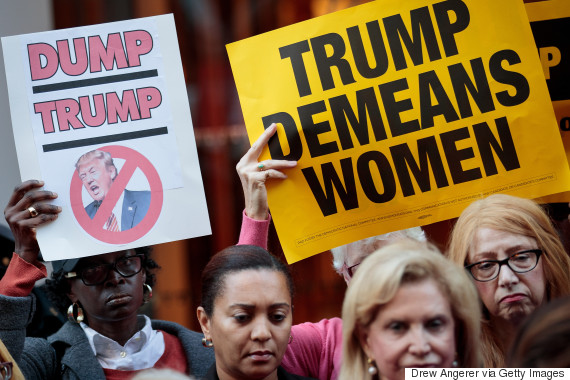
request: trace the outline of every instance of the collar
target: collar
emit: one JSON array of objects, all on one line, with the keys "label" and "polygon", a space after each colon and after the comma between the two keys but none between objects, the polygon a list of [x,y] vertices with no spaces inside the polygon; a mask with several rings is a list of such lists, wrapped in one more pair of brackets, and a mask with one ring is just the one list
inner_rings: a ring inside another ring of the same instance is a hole
[{"label": "collar", "polygon": [[138,317],[144,320],[144,326],[141,330],[137,332],[122,346],[115,341],[97,332],[84,323],[79,323],[82,328],[97,359],[103,368],[126,370],[134,370],[152,367],[164,352],[165,347],[163,334],[152,329],[151,322],[147,316],[142,315]]}]

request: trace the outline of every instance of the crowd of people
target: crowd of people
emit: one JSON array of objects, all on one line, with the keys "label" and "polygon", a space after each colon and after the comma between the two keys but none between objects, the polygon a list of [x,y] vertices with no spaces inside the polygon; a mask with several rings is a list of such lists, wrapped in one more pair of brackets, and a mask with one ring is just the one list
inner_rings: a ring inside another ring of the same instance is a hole
[{"label": "crowd of people", "polygon": [[53,302],[69,319],[57,332],[46,339],[26,337],[26,328],[34,313],[34,297],[30,295],[35,283],[48,276],[36,238],[36,229],[47,223],[56,223],[62,209],[49,202],[58,196],[43,187],[42,181],[29,180],[16,187],[4,213],[16,241],[13,257],[0,285],[0,336],[9,358],[0,365],[0,376],[8,373],[28,379],[270,379],[374,379],[403,380],[405,367],[569,367],[568,354],[570,291],[570,259],[546,211],[534,201],[497,193],[469,204],[457,220],[444,253],[428,242],[420,226],[358,241],[331,250],[333,266],[348,284],[342,307],[342,317],[293,325],[294,283],[287,266],[266,250],[270,220],[265,181],[283,180],[296,162],[277,160],[259,161],[259,156],[277,128],[269,127],[241,159],[236,167],[243,186],[245,206],[239,243],[213,255],[202,274],[201,305],[195,312],[203,332],[195,332],[168,321],[152,320],[138,311],[151,297],[159,264],[152,259],[150,249],[146,247],[54,262],[46,288]]}]

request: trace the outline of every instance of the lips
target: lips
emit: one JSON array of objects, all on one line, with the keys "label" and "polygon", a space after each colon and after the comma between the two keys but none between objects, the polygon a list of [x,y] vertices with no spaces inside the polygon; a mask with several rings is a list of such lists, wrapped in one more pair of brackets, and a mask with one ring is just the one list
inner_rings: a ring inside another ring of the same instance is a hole
[{"label": "lips", "polygon": [[516,294],[511,294],[504,297],[498,302],[502,303],[511,303],[520,301],[527,297],[525,296],[527,295],[520,293],[514,293]]},{"label": "lips", "polygon": [[271,351],[265,350],[260,350],[258,351],[251,352],[247,355],[254,361],[264,361],[262,362],[268,361],[274,357],[274,355]]},{"label": "lips", "polygon": [[113,294],[106,298],[105,303],[110,306],[116,306],[125,304],[130,302],[132,298],[131,294],[125,293],[116,293],[118,294]]},{"label": "lips", "polygon": [[440,364],[438,363],[423,363],[421,364],[414,364],[406,366],[408,368],[439,368]]},{"label": "lips", "polygon": [[100,186],[95,185],[91,185],[93,186],[90,186],[91,191],[95,193],[98,191],[99,187]]}]

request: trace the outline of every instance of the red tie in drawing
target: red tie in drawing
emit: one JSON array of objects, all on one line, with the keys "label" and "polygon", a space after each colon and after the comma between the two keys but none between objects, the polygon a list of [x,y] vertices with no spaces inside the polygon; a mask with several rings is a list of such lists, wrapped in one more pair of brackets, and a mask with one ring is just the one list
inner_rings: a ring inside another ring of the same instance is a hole
[{"label": "red tie in drawing", "polygon": [[118,232],[121,230],[120,229],[118,225],[117,220],[114,213],[111,213],[111,214],[108,219],[105,228],[109,231],[114,232]]}]

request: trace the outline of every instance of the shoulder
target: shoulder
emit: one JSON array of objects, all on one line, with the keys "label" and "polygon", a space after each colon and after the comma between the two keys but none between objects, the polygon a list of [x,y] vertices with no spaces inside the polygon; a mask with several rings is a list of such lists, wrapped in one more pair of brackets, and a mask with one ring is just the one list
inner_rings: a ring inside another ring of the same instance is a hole
[{"label": "shoulder", "polygon": [[0,310],[2,311],[2,315],[0,319],[0,330],[12,330],[25,328],[31,320],[35,311],[35,298],[31,295],[24,297],[12,297],[0,294]]},{"label": "shoulder", "polygon": [[146,201],[146,200],[150,201],[151,197],[151,192],[149,191],[133,191],[125,189],[124,192],[124,196],[125,200],[130,201]]},{"label": "shoulder", "polygon": [[62,344],[72,345],[84,342],[88,342],[86,335],[78,324],[67,321],[63,325],[58,331],[47,338],[48,342],[53,345]]},{"label": "shoulder", "polygon": [[96,203],[96,201],[92,201],[92,202],[88,204],[85,208],[86,212],[89,213],[92,211],[96,211],[95,205]]},{"label": "shoulder", "polygon": [[194,341],[199,342],[202,348],[201,341],[203,334],[193,331],[177,323],[168,321],[158,320],[153,319],[151,322],[153,329],[157,330],[161,330],[178,337],[182,340],[182,339],[186,339],[190,341]]},{"label": "shoulder", "polygon": [[178,338],[186,354],[192,374],[199,378],[203,377],[213,362],[214,364],[214,353],[213,349],[203,347],[202,342],[203,334],[190,330],[183,326],[173,322],[157,320],[151,320],[153,329],[162,331]]},{"label": "shoulder", "polygon": [[329,319],[324,319],[316,323],[307,322],[292,326],[292,333],[293,339],[298,337],[299,339],[320,337],[322,340],[326,340],[336,336],[342,337],[342,319],[338,318],[333,318]]}]

